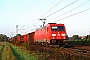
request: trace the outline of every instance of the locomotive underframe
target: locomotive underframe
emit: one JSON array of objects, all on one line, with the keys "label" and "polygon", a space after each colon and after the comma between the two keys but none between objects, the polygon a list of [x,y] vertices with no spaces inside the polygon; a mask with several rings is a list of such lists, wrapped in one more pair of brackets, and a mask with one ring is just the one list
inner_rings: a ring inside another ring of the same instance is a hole
[{"label": "locomotive underframe", "polygon": [[49,41],[51,42],[49,43],[53,44],[64,45],[65,44],[65,40],[56,39],[58,40],[53,39]]}]

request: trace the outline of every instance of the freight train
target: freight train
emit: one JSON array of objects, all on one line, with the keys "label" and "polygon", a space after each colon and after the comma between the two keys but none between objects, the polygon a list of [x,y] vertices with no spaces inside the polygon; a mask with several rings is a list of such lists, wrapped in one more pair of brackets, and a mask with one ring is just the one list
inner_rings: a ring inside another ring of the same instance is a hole
[{"label": "freight train", "polygon": [[67,38],[66,28],[64,24],[48,23],[47,25],[39,29],[37,29],[33,32],[26,34],[22,36],[18,36],[15,38],[13,39],[19,42],[26,42],[24,43],[28,42],[32,44],[35,42],[39,42],[41,43],[45,42],[43,43],[57,44],[64,44],[64,41],[68,39]]}]

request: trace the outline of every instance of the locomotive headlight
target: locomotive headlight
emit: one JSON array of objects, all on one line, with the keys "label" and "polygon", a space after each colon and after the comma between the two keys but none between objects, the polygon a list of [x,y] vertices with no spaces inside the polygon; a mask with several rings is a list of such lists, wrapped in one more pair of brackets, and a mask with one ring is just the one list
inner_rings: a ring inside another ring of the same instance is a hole
[{"label": "locomotive headlight", "polygon": [[52,34],[52,36],[56,36],[56,34]]},{"label": "locomotive headlight", "polygon": [[64,39],[66,38],[64,37],[63,37]]},{"label": "locomotive headlight", "polygon": [[62,36],[67,36],[64,34],[62,34]]}]

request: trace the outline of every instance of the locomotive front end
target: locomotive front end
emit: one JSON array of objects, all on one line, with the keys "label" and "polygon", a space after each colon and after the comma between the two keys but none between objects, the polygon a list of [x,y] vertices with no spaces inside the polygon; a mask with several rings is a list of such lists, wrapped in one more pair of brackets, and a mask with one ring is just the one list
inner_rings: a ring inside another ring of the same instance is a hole
[{"label": "locomotive front end", "polygon": [[64,42],[67,38],[66,35],[67,37],[66,30],[64,24],[52,24],[51,27],[51,38],[50,43],[55,44],[64,44]]}]

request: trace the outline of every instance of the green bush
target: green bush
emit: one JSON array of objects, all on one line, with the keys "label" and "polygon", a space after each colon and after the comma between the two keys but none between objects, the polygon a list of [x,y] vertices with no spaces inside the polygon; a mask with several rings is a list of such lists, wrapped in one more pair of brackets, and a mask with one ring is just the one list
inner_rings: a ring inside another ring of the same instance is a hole
[{"label": "green bush", "polygon": [[90,40],[69,40],[66,42],[70,45],[90,45]]},{"label": "green bush", "polygon": [[24,47],[28,50],[30,48],[30,44],[28,43],[24,43]]}]

